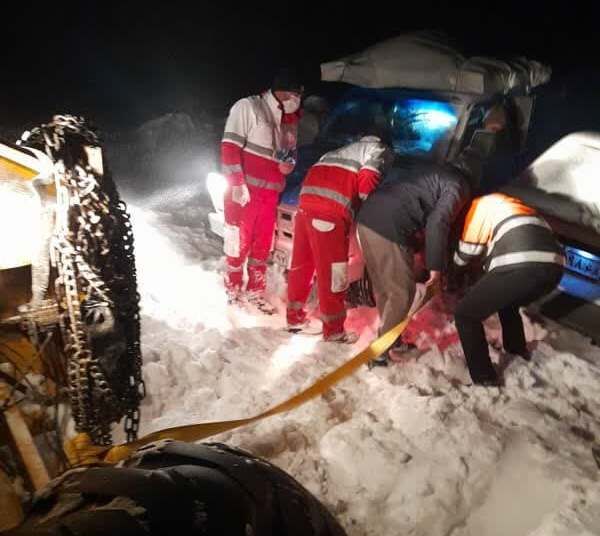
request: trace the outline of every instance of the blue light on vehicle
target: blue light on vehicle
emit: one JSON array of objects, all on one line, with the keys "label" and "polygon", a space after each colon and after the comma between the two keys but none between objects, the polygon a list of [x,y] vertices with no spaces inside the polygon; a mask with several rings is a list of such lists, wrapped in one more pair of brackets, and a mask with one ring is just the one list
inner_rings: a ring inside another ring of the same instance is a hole
[{"label": "blue light on vehicle", "polygon": [[448,128],[456,123],[456,118],[452,115],[445,112],[440,111],[436,110],[433,110],[423,113],[423,117],[422,121],[428,128],[433,129],[439,129]]},{"label": "blue light on vehicle", "polygon": [[421,125],[422,130],[434,130],[447,129],[456,124],[457,118],[452,106],[444,102],[413,99],[407,101],[406,106],[410,114],[414,115],[416,119],[415,123]]},{"label": "blue light on vehicle", "polygon": [[420,99],[409,99],[399,102],[393,109],[394,118],[393,125],[396,150],[402,154],[412,154],[420,152],[429,152],[440,138],[444,137],[457,123],[456,113],[452,106],[445,102]]}]

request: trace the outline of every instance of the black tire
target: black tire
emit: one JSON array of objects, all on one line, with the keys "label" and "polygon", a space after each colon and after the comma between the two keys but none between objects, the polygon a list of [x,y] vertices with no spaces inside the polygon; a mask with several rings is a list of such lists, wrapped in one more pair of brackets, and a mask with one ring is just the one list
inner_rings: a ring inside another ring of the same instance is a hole
[{"label": "black tire", "polygon": [[170,535],[293,536],[345,536],[345,532],[325,507],[295,479],[275,466],[248,453],[219,444],[192,444],[170,441],[143,448],[120,467],[99,467],[71,471],[51,483],[36,500],[24,524],[7,534],[14,536],[105,536],[118,534],[122,536]]}]

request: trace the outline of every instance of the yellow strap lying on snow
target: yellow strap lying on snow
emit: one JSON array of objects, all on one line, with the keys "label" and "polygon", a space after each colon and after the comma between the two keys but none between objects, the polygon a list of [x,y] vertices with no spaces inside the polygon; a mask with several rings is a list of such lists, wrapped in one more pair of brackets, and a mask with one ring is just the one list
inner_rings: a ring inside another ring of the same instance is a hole
[{"label": "yellow strap lying on snow", "polygon": [[[339,382],[354,373],[359,367],[380,356],[391,346],[402,333],[410,320],[410,316],[378,338],[365,349],[340,367],[321,378],[304,390],[285,401],[255,416],[242,419],[194,424],[168,428],[151,433],[135,441],[107,448],[92,445],[87,434],[80,434],[69,441],[65,448],[73,465],[85,464],[103,460],[108,463],[116,463],[126,458],[133,452],[144,445],[164,439],[171,439],[189,442],[197,441],[259,421],[267,417],[289,411],[320,395]],[[421,307],[430,299],[429,291],[422,303]],[[87,452],[89,446],[93,451]]]}]

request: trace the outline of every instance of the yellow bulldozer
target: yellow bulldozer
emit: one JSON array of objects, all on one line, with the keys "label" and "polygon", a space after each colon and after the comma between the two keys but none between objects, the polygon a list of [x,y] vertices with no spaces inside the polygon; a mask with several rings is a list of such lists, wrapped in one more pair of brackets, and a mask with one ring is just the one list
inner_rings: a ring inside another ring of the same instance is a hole
[{"label": "yellow bulldozer", "polygon": [[[164,441],[153,440],[153,433],[136,442],[139,420],[139,404],[145,393],[141,370],[139,310],[131,223],[127,211],[104,164],[96,132],[80,117],[55,116],[52,121],[25,134],[17,145],[0,142],[0,533],[12,536],[97,535],[150,536],[168,534],[345,536],[345,531],[321,503],[287,473],[249,453],[220,444],[173,441],[169,430],[157,433]],[[114,423],[124,422],[127,444],[110,448]],[[116,468],[109,463],[110,453],[116,449],[120,463]]]},{"label": "yellow bulldozer", "polygon": [[0,504],[0,518],[10,525],[8,518],[20,515],[12,492],[18,475],[26,475],[21,486],[25,494],[41,489],[50,479],[69,467],[62,446],[66,433],[86,432],[96,446],[112,444],[111,427],[122,420],[128,441],[136,439],[139,420],[139,403],[144,394],[141,366],[139,310],[131,224],[126,208],[104,163],[101,146],[95,131],[83,118],[63,115],[24,134],[16,144],[0,141]]}]

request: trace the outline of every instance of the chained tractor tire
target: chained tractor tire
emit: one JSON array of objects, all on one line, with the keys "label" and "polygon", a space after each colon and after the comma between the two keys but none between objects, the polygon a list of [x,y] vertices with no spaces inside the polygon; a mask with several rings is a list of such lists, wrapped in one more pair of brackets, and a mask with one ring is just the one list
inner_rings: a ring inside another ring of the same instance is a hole
[{"label": "chained tractor tire", "polygon": [[123,536],[171,535],[286,536],[345,536],[345,532],[325,507],[295,479],[275,466],[246,452],[220,444],[194,444],[166,441],[139,450],[120,467],[101,467],[72,470],[53,482],[41,492],[24,524],[16,530],[9,532],[10,536],[106,536],[116,534]]},{"label": "chained tractor tire", "polygon": [[[85,432],[96,445],[111,445],[113,425],[123,420],[128,441],[136,439],[139,422],[139,404],[145,393],[141,367],[139,299],[134,258],[133,232],[126,205],[120,197],[103,157],[100,141],[95,131],[83,118],[63,115],[26,133],[17,144],[0,142],[0,226],[7,231],[0,235],[0,428],[8,425],[8,433],[0,436],[0,463],[19,463],[26,468],[28,493],[38,490],[38,469],[51,477],[69,466],[61,447],[72,421],[77,432]],[[14,437],[27,430],[28,439],[19,444]],[[36,408],[26,414],[19,410],[23,406]]]}]

